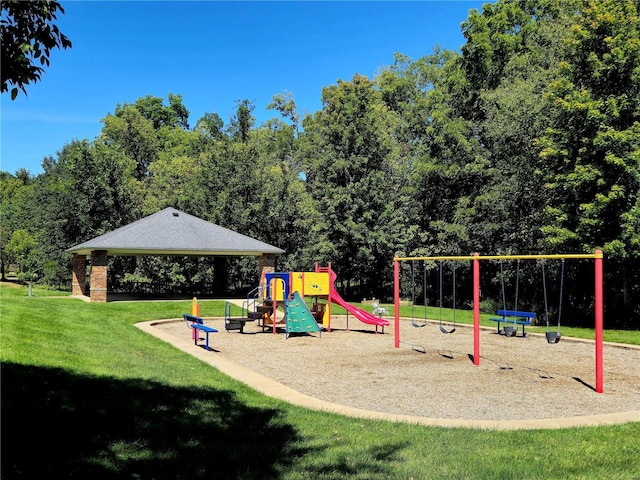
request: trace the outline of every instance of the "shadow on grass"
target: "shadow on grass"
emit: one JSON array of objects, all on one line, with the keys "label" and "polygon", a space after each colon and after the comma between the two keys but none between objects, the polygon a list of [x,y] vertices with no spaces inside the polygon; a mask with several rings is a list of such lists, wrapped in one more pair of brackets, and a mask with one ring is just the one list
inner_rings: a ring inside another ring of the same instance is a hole
[{"label": "shadow on grass", "polygon": [[2,366],[2,478],[92,478],[190,479],[211,478],[277,478],[279,471],[291,469],[291,461],[307,453],[300,447],[301,440],[294,427],[281,418],[282,413],[277,409],[252,408],[238,401],[232,392],[208,388],[198,389],[175,388],[143,380],[123,380],[75,375],[65,370],[32,367],[5,362]]}]

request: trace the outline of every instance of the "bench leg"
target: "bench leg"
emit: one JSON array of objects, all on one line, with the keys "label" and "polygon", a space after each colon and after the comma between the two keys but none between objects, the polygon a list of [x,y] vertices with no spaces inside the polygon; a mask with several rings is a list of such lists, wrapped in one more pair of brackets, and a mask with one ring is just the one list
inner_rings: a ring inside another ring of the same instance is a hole
[{"label": "bench leg", "polygon": [[204,333],[206,333],[205,342],[205,346],[207,351],[209,351],[209,333],[208,331]]}]

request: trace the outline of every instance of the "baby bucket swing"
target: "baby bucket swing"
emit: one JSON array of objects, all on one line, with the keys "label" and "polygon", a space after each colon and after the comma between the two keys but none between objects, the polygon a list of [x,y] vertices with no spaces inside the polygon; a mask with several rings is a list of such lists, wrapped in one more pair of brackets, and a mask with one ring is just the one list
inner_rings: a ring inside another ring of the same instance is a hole
[{"label": "baby bucket swing", "polygon": [[[500,272],[501,286],[503,309],[505,311],[507,310],[506,305],[506,292],[504,278],[504,274],[503,263],[500,259]],[[514,305],[514,311],[518,311],[518,295],[520,268],[520,259],[518,259],[516,266],[515,296]],[[509,337],[516,336],[517,332],[517,324],[514,318],[512,326],[509,321],[505,321],[505,325],[504,330],[505,336]]]},{"label": "baby bucket swing", "polygon": [[545,261],[541,262],[542,270],[543,289],[544,297],[545,316],[546,322],[546,331],[545,333],[548,344],[555,344],[559,342],[561,338],[560,328],[562,312],[564,275],[565,261],[563,258],[561,261],[561,275],[559,297],[558,318],[556,331],[551,331],[550,326],[548,308],[545,269]]}]

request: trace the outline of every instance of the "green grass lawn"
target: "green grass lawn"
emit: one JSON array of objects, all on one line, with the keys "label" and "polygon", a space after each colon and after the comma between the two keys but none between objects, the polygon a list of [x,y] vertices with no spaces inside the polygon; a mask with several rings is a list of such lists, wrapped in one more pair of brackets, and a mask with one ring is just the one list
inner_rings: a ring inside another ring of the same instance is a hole
[{"label": "green grass lawn", "polygon": [[[504,432],[467,429],[449,429],[355,419],[303,409],[263,396],[204,363],[135,328],[134,323],[146,320],[178,317],[190,311],[190,302],[118,302],[94,305],[70,298],[50,298],[50,292],[34,288],[34,297],[27,297],[27,288],[4,284],[0,286],[0,355],[2,379],[2,479],[49,479],[72,478],[109,479],[224,479],[339,479],[343,478],[384,479],[464,478],[473,479],[627,479],[640,478],[640,423],[567,429]],[[214,301],[201,301],[201,316],[222,316],[224,304]]]}]

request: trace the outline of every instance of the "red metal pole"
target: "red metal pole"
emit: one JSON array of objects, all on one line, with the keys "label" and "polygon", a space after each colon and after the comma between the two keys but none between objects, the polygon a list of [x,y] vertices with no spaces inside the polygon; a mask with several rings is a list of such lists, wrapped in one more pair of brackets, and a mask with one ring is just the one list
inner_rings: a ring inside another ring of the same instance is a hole
[{"label": "red metal pole", "polygon": [[596,376],[596,393],[603,393],[603,252],[600,250],[596,250],[595,267],[595,332]]},{"label": "red metal pole", "polygon": [[[475,366],[480,364],[480,263],[478,259],[473,259],[473,298],[474,310],[473,314],[474,328],[474,349],[473,362]],[[479,253],[475,252],[473,256],[478,257]]]},{"label": "red metal pole", "polygon": [[399,322],[399,308],[400,304],[399,299],[400,295],[399,280],[400,277],[399,272],[399,261],[394,259],[394,328],[395,348],[399,348],[400,341]]},{"label": "red metal pole", "polygon": [[277,333],[276,321],[277,303],[277,302],[274,298],[273,304],[273,308],[272,327],[272,333],[275,334]]},{"label": "red metal pole", "polygon": [[[277,292],[278,278],[274,277],[272,280],[272,285],[271,290],[273,302],[273,306],[272,329],[272,333],[275,334],[277,333],[276,319],[277,305]],[[284,295],[284,285],[283,287],[283,297]]]},{"label": "red metal pole", "polygon": [[331,266],[331,262],[328,262],[327,270],[327,274],[329,278],[330,287],[329,292],[327,306],[327,320],[328,318],[327,325],[327,331],[331,333],[331,308],[332,300],[331,291],[333,287],[334,289],[334,283],[331,282],[332,270]]}]

